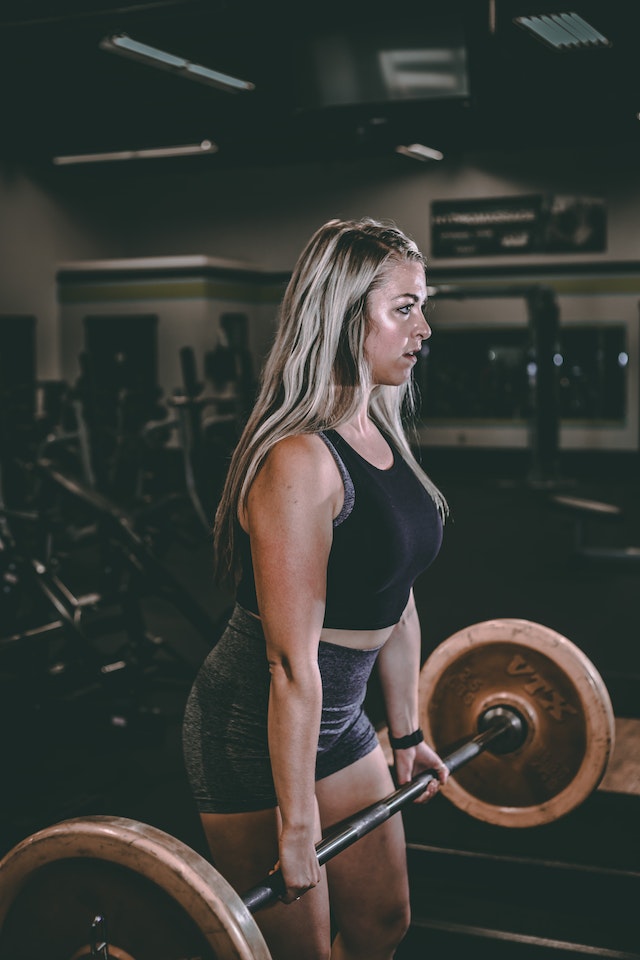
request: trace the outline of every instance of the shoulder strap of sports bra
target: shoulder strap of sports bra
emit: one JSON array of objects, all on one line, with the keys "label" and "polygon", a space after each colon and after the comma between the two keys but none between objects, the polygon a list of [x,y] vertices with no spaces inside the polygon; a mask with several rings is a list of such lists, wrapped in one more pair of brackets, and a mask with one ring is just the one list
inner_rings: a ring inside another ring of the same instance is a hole
[{"label": "shoulder strap of sports bra", "polygon": [[355,491],[353,482],[347,468],[334,445],[324,432],[320,432],[319,435],[324,442],[331,453],[342,477],[344,489],[344,499],[342,508],[340,512],[333,522],[333,526],[335,527],[342,523],[348,517],[352,511],[355,503]]}]

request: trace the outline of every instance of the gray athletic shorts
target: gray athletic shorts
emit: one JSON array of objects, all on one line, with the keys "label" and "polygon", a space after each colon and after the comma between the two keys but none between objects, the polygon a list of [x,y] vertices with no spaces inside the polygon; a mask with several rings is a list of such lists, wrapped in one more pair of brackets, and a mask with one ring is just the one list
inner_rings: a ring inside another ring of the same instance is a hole
[{"label": "gray athletic shorts", "polygon": [[[183,727],[183,751],[187,775],[199,812],[224,813],[269,809],[277,805],[268,750],[267,719],[270,678],[261,623],[236,604],[225,631],[200,668],[186,703]],[[354,762],[372,751],[378,743],[376,732],[363,709],[366,686],[379,650],[357,650],[321,641],[318,657],[323,689],[323,704],[316,765],[316,780],[322,779]]]}]

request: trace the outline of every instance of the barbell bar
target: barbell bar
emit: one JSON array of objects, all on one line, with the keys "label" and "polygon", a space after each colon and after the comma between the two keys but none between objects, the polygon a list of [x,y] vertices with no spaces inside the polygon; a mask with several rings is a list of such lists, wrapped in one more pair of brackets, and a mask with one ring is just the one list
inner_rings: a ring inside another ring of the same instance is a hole
[{"label": "barbell bar", "polygon": [[[316,846],[317,859],[321,866],[401,810],[405,806],[422,795],[437,776],[432,770],[425,770],[382,800],[365,808],[346,820],[343,825],[323,838]],[[492,745],[507,752],[521,744],[525,736],[525,724],[520,714],[507,708],[487,710],[481,719],[482,730],[468,739],[442,759],[451,774]],[[281,872],[277,870],[243,895],[242,900],[250,911],[254,912],[267,906],[285,893]]]},{"label": "barbell bar", "polygon": [[[551,629],[525,620],[494,620],[472,625],[440,644],[423,665],[420,678],[420,718],[427,739],[438,751],[452,774],[442,792],[472,817],[506,826],[535,826],[561,817],[583,802],[603,777],[614,740],[614,717],[607,690],[595,667],[577,646]],[[106,930],[103,955],[116,960],[172,960],[188,956],[211,960],[270,960],[270,952],[252,915],[279,897],[284,887],[278,871],[240,897],[214,867],[187,845],[154,827],[122,818],[86,817],[54,824],[19,843],[0,863],[0,960],[28,960],[45,953],[54,960],[94,960],[96,927]],[[436,774],[426,770],[382,800],[362,810],[328,832],[315,849],[322,865],[422,794]]]}]

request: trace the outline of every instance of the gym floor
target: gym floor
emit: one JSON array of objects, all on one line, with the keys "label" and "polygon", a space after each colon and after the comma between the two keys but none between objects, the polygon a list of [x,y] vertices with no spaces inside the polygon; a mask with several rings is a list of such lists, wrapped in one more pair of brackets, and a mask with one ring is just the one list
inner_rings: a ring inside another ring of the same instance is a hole
[{"label": "gym floor", "polygon": [[[623,522],[589,521],[588,535],[595,543],[618,547],[640,542],[640,505],[637,498],[637,463],[627,461],[594,467],[577,459],[563,465],[564,481],[554,487],[534,486],[526,481],[526,463],[434,452],[423,456],[426,467],[449,499],[451,514],[440,556],[415,587],[423,630],[424,656],[455,631],[481,620],[512,617],[527,619],[549,626],[575,642],[595,664],[609,689],[618,723],[624,732],[624,754],[614,755],[606,791],[613,805],[596,807],[596,816],[607,816],[607,866],[637,871],[636,858],[621,831],[640,815],[640,646],[636,643],[640,625],[640,562],[587,562],[574,555],[574,518],[552,504],[553,489],[622,506]],[[149,667],[134,677],[107,677],[102,688],[79,686],[61,676],[62,695],[42,708],[24,676],[13,675],[10,661],[2,667],[4,748],[0,854],[40,828],[70,817],[98,814],[133,818],[163,829],[206,856],[203,838],[183,772],[180,745],[180,718],[189,683],[208,647],[206,639],[169,604],[149,590],[142,603],[148,630],[156,639],[144,653]],[[211,538],[188,517],[184,518],[185,538],[173,538],[164,549],[162,560],[188,593],[194,596],[218,627],[232,600],[212,583]],[[473,846],[463,815],[447,820],[447,801],[440,797],[420,813],[421,827],[413,811],[407,819],[410,840],[426,833],[431,844],[441,829],[444,845],[455,846],[457,833]],[[91,591],[95,558],[79,552],[67,560],[69,585],[79,593]],[[578,859],[581,828],[570,818],[553,825],[552,840]],[[99,640],[100,652],[114,659],[138,656],[119,635],[107,635]],[[497,852],[512,849],[514,842],[496,827],[488,835]],[[374,721],[384,720],[375,682],[367,700]],[[624,804],[625,824],[619,822],[620,835],[611,837],[617,802]],[[21,653],[37,664],[40,640]],[[598,833],[598,824],[590,823],[589,830]]]}]

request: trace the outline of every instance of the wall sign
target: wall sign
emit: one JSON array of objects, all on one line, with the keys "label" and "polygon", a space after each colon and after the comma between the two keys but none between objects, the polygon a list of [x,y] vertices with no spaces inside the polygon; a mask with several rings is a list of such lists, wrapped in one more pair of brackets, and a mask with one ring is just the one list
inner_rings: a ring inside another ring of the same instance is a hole
[{"label": "wall sign", "polygon": [[433,257],[463,257],[534,253],[560,253],[601,252],[606,250],[606,211],[602,198],[561,195],[529,195],[468,200],[434,201],[431,206],[431,252]]}]

